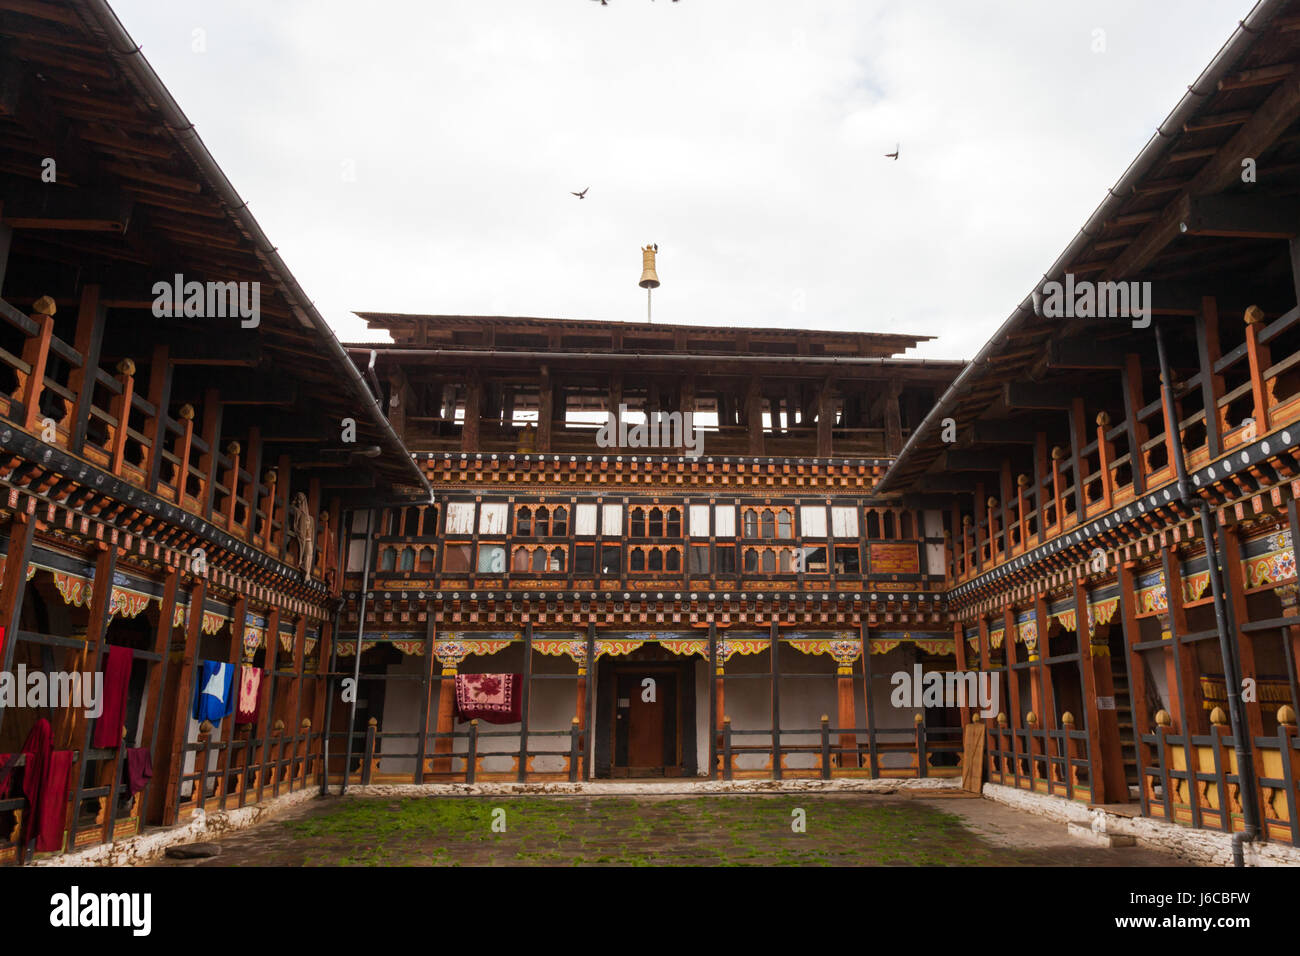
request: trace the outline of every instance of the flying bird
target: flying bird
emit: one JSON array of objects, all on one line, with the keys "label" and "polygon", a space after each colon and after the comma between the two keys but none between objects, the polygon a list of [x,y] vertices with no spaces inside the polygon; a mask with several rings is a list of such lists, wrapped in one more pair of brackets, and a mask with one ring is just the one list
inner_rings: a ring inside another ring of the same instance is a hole
[{"label": "flying bird", "polygon": [[580,199],[585,199],[585,195],[589,190],[590,187],[586,187],[580,192],[571,192],[571,195],[575,196]]},{"label": "flying bird", "polygon": [[885,154],[883,155],[887,158],[891,158],[897,161],[899,157],[899,144],[896,144],[896,148],[894,152]]}]

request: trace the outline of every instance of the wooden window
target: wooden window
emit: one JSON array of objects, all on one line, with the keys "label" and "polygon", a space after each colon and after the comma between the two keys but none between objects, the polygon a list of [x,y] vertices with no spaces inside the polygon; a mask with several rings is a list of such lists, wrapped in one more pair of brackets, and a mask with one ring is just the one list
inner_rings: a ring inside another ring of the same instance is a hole
[{"label": "wooden window", "polygon": [[392,571],[396,570],[396,550],[392,548],[386,548],[381,552],[380,569],[384,571]]},{"label": "wooden window", "polygon": [[597,520],[598,510],[595,504],[578,504],[575,509],[575,535],[580,536],[597,536]]},{"label": "wooden window", "polygon": [[622,506],[618,504],[604,504],[602,511],[602,535],[616,537],[622,534]]},{"label": "wooden window", "polygon": [[435,556],[435,552],[433,548],[427,546],[420,549],[417,565],[418,570],[425,573],[430,573],[434,570]]},{"label": "wooden window", "polygon": [[551,532],[550,509],[546,506],[538,506],[534,512],[534,521],[533,532],[534,536],[541,537],[549,536]]},{"label": "wooden window", "polygon": [[859,526],[857,509],[853,507],[834,506],[831,510],[832,520],[832,537],[843,539],[845,538],[854,539],[859,538]]},{"label": "wooden window", "polygon": [[690,550],[690,571],[693,573],[706,573],[710,570],[709,553],[709,545],[693,545]]},{"label": "wooden window", "polygon": [[793,532],[793,517],[792,512],[788,509],[783,509],[777,512],[778,537],[782,539],[790,539],[794,537]]},{"label": "wooden window", "polygon": [[606,576],[617,576],[621,574],[622,563],[621,554],[621,548],[617,546],[606,545],[601,548],[601,573]]},{"label": "wooden window", "polygon": [[661,549],[655,548],[650,550],[648,557],[647,571],[664,571],[664,556]]},{"label": "wooden window", "polygon": [[446,534],[473,534],[474,516],[475,505],[471,502],[453,502],[448,505]]},{"label": "wooden window", "polygon": [[521,537],[529,537],[533,536],[533,507],[524,505],[526,506],[519,506],[516,511],[515,535]]},{"label": "wooden window", "polygon": [[879,539],[881,536],[879,514],[873,510],[868,512],[866,522],[866,535],[868,539]]},{"label": "wooden window", "polygon": [[629,570],[633,572],[642,572],[646,570],[647,563],[644,549],[639,547],[634,547],[630,549],[629,558]]},{"label": "wooden window", "polygon": [[772,511],[765,509],[760,513],[760,525],[761,537],[765,539],[770,539],[776,537],[776,516]]},{"label": "wooden window", "polygon": [[505,548],[500,545],[479,545],[477,569],[479,573],[486,573],[499,574],[505,572],[506,556]]},{"label": "wooden window", "polygon": [[646,509],[634,506],[629,509],[629,537],[636,538],[644,538],[649,537]]},{"label": "wooden window", "polygon": [[761,556],[762,571],[771,573],[775,572],[777,566],[775,553],[770,549],[763,549]]},{"label": "wooden window", "polygon": [[717,505],[714,510],[715,536],[719,538],[735,537],[735,505]]},{"label": "wooden window", "polygon": [[803,506],[800,510],[800,524],[802,536],[806,538],[825,538],[827,535],[826,506]]},{"label": "wooden window", "polygon": [[835,571],[839,574],[860,574],[860,549],[856,545],[852,546],[835,546]]},{"label": "wooden window", "polygon": [[689,520],[690,537],[707,538],[710,532],[709,505],[694,505],[690,505]]},{"label": "wooden window", "polygon": [[562,537],[567,535],[568,521],[568,510],[562,506],[558,506],[553,509],[551,533],[552,537]]},{"label": "wooden window", "polygon": [[715,568],[715,573],[722,574],[734,574],[736,570],[736,545],[716,545],[713,557]]},{"label": "wooden window", "polygon": [[471,569],[471,546],[467,543],[462,544],[447,544],[444,553],[444,572],[455,573],[468,573]]},{"label": "wooden window", "polygon": [[406,572],[414,569],[415,559],[414,549],[409,547],[401,549],[400,566],[400,570]]},{"label": "wooden window", "polygon": [[665,551],[664,559],[665,571],[672,572],[679,572],[682,570],[681,563],[682,558],[680,549],[675,548],[670,548]]},{"label": "wooden window", "polygon": [[576,545],[574,553],[574,569],[576,573],[583,574],[590,574],[594,572],[594,545]]},{"label": "wooden window", "polygon": [[483,504],[480,509],[479,533],[490,535],[503,535],[507,533],[508,505],[504,503]]}]

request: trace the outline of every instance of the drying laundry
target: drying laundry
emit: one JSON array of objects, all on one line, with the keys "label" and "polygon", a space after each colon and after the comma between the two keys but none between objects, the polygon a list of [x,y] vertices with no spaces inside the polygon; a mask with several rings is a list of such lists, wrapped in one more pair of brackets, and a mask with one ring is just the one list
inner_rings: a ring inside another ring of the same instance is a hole
[{"label": "drying laundry", "polygon": [[194,720],[206,720],[215,723],[230,715],[234,709],[233,685],[234,669],[232,665],[224,662],[199,661],[200,668],[193,713]]},{"label": "drying laundry", "polygon": [[33,816],[35,822],[27,837],[36,839],[36,851],[58,851],[63,848],[64,826],[68,809],[68,794],[73,757],[73,751],[63,750],[51,752],[45,767],[44,779]]},{"label": "drying laundry", "polygon": [[134,657],[134,652],[130,647],[110,646],[104,669],[104,677],[102,711],[93,731],[92,747],[115,749],[121,744],[129,684]]},{"label": "drying laundry", "polygon": [[245,663],[242,667],[239,685],[238,700],[235,719],[235,724],[248,724],[256,721],[260,708],[262,673],[261,669]]},{"label": "drying laundry", "polygon": [[519,692],[522,674],[462,674],[455,677],[456,709],[458,718],[463,721],[478,718],[490,723],[502,724],[519,723],[522,718],[521,696]]},{"label": "drying laundry", "polygon": [[128,795],[134,795],[145,788],[152,776],[153,771],[151,755],[148,747],[128,749],[127,754],[127,773]]}]

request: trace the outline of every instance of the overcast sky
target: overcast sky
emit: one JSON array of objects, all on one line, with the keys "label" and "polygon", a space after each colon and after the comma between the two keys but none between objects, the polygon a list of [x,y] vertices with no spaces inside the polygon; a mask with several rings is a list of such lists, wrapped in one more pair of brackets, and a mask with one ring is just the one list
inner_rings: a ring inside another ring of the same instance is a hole
[{"label": "overcast sky", "polygon": [[660,245],[654,317],[662,322],[916,333],[938,337],[908,354],[968,359],[1027,294],[1252,5],[1248,0],[896,0],[607,0],[207,0],[110,0],[309,295],[343,340],[373,338],[352,310],[644,320],[640,245]]}]

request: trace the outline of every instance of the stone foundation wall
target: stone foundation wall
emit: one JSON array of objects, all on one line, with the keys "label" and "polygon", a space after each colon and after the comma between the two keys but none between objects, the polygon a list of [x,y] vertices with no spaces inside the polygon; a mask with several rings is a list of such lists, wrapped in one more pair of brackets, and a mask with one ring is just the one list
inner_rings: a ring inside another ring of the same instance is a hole
[{"label": "stone foundation wall", "polygon": [[[1140,846],[1167,852],[1199,865],[1232,867],[1231,834],[1185,826],[1147,817],[1128,817],[1073,801],[985,782],[982,796],[1007,806],[1066,824],[1075,823],[1096,832],[1132,836]],[[1260,842],[1243,844],[1245,865],[1253,866],[1300,865],[1300,848],[1276,842],[1266,843]]]}]

